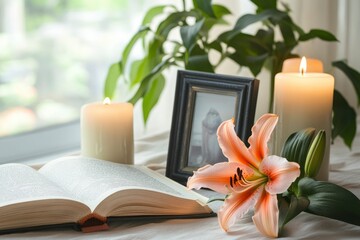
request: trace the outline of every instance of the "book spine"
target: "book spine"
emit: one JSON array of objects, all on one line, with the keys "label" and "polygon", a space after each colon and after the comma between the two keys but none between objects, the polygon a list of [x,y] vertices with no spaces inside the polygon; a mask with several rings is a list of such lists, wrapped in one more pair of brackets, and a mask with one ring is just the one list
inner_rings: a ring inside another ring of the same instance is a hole
[{"label": "book spine", "polygon": [[109,228],[107,221],[107,218],[99,215],[95,213],[92,213],[87,215],[77,222],[82,232],[86,233],[100,231],[108,230]]}]

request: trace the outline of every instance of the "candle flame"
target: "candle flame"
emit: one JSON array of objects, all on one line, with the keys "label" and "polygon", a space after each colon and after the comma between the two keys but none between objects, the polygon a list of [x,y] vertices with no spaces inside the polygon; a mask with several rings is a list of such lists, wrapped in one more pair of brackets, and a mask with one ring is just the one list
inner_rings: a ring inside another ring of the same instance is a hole
[{"label": "candle flame", "polygon": [[299,70],[301,75],[305,75],[303,74],[306,73],[307,64],[306,59],[305,57],[302,57],[300,64]]},{"label": "candle flame", "polygon": [[109,105],[111,102],[110,98],[106,97],[103,102],[104,105]]}]

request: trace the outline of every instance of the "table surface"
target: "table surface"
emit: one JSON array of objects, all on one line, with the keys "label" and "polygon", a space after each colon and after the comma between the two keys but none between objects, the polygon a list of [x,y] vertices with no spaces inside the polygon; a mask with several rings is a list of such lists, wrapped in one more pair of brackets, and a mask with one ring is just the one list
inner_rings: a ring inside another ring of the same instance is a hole
[{"label": "table surface", "polygon": [[[223,232],[220,228],[216,217],[200,219],[179,219],[152,221],[131,221],[124,223],[112,223],[109,231],[90,233],[85,234],[71,229],[51,230],[47,230],[32,232],[0,235],[0,239],[27,239],[31,238],[42,239],[266,239],[256,229],[251,219],[251,215],[247,215],[235,224],[229,233]],[[360,239],[360,227],[338,221],[317,216],[306,213],[302,213],[285,226],[282,239]],[[345,187],[350,190],[359,198],[360,196],[360,126],[359,124],[357,135],[351,152],[346,148],[339,138],[331,147],[330,168],[330,172],[329,181]],[[144,165],[163,174],[165,173],[167,151],[169,132],[163,132],[137,140],[135,143],[135,164]],[[199,193],[209,196],[217,193],[203,190]],[[215,210],[222,204],[218,202],[211,205]]]}]

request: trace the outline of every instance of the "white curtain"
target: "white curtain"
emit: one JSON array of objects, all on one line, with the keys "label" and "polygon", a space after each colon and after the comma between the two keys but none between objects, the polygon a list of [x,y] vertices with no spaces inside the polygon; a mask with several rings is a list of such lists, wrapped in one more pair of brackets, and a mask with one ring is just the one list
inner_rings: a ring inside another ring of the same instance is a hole
[{"label": "white curtain", "polygon": [[[324,64],[325,71],[334,75],[336,80],[336,87],[348,100],[352,106],[356,107],[357,103],[356,96],[352,86],[342,73],[338,72],[332,72],[331,61],[338,60],[347,59],[349,65],[360,71],[360,48],[358,39],[360,39],[360,1],[356,0],[301,0],[283,0],[291,7],[293,20],[306,31],[316,28],[331,31],[340,41],[336,43],[331,43],[319,40],[313,40],[302,44],[295,50],[298,54],[322,60]],[[155,109],[151,114],[146,129],[143,125],[141,115],[141,108],[140,104],[136,107],[135,120],[135,133],[136,137],[146,134],[151,134],[160,131],[170,129],[173,108],[172,110],[175,89],[176,73],[176,69],[171,69],[167,75],[167,84],[163,94],[158,104]],[[255,9],[252,3],[248,0],[237,1],[229,0],[222,1],[214,1],[227,6],[234,13],[229,19],[233,25],[238,17],[246,13],[253,13]],[[256,118],[267,111],[268,103],[269,75],[267,72],[263,72],[256,78],[260,79],[260,86]],[[218,70],[218,73],[251,76],[250,72],[244,69],[239,72],[238,66],[228,61],[223,64]],[[223,31],[223,28],[218,28],[213,31]],[[249,29],[250,32],[254,29]]]}]

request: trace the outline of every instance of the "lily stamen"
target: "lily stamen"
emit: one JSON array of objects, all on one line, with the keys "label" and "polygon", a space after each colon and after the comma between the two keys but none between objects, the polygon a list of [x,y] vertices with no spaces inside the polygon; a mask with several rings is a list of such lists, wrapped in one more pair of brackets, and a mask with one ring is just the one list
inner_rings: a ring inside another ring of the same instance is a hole
[{"label": "lily stamen", "polygon": [[237,170],[233,177],[232,176],[228,177],[230,178],[230,184],[231,188],[233,188],[237,186],[244,187],[249,186],[251,183],[245,179],[245,177],[243,175],[243,170],[242,170],[239,168],[237,168]]}]

